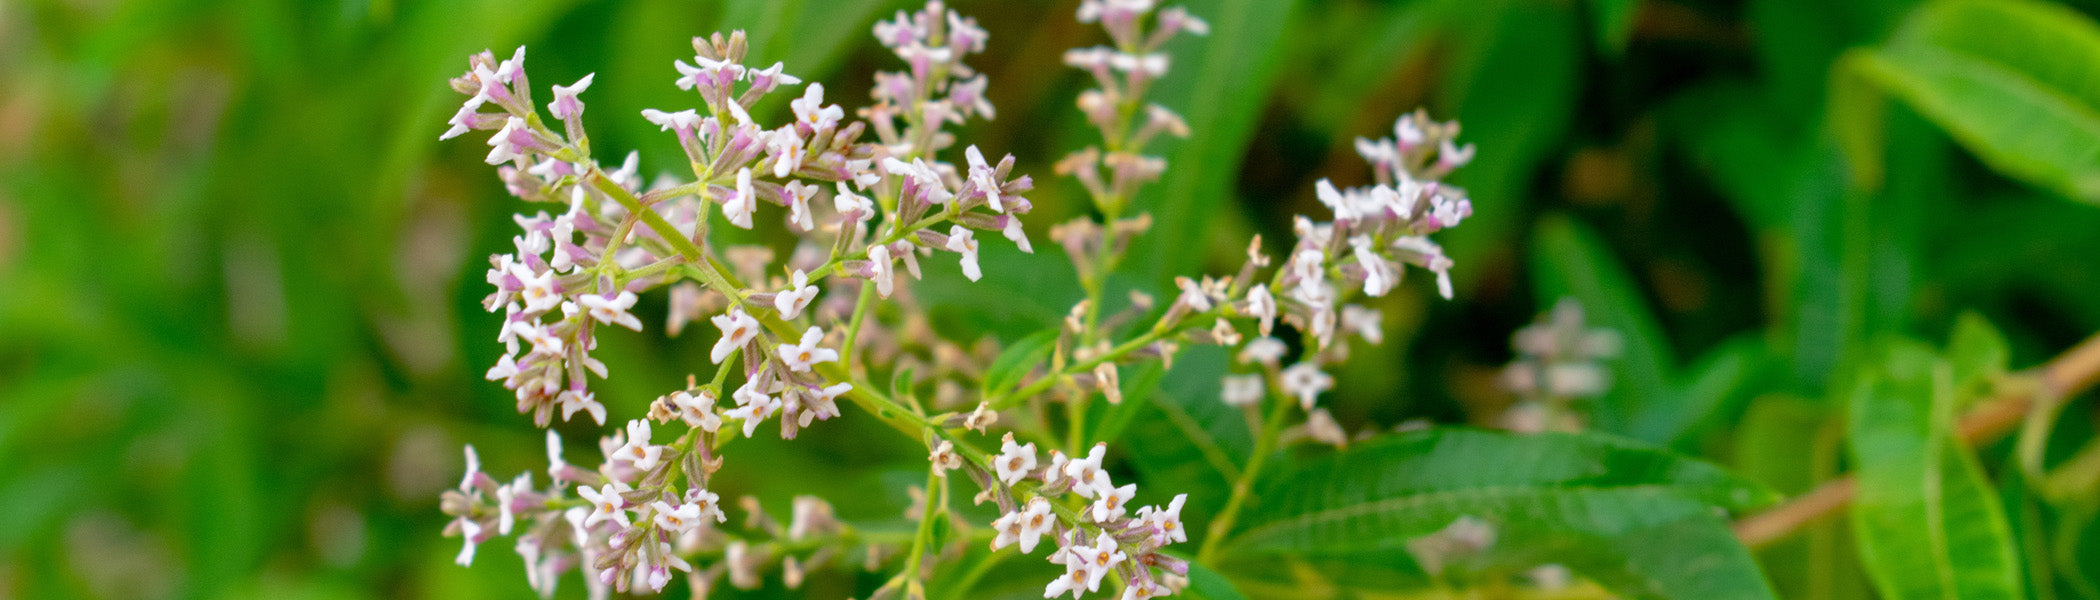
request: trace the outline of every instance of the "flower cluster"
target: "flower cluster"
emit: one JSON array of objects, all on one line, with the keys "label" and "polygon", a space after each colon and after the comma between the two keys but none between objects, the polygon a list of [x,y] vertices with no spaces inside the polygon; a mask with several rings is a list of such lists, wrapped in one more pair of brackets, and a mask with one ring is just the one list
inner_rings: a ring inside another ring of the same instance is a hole
[{"label": "flower cluster", "polygon": [[[1409,264],[1436,274],[1440,296],[1453,296],[1449,273],[1452,262],[1428,235],[1460,224],[1473,210],[1464,190],[1438,179],[1468,161],[1473,147],[1455,148],[1456,123],[1434,123],[1419,112],[1401,117],[1395,125],[1396,137],[1376,140],[1357,139],[1357,149],[1371,165],[1377,183],[1367,187],[1340,189],[1324,178],[1316,184],[1316,195],[1332,212],[1334,220],[1321,223],[1300,215],[1293,224],[1297,237],[1281,267],[1265,283],[1244,284],[1270,261],[1256,241],[1240,274],[1241,285],[1223,282],[1184,283],[1184,299],[1193,309],[1236,298],[1232,313],[1254,321],[1258,335],[1240,347],[1238,361],[1257,367],[1256,373],[1227,376],[1222,385],[1222,399],[1229,405],[1252,407],[1273,391],[1294,399],[1316,424],[1331,425],[1333,419],[1315,408],[1318,396],[1333,388],[1335,381],[1321,367],[1347,359],[1346,335],[1353,334],[1372,344],[1383,343],[1383,317],[1379,310],[1348,302],[1357,295],[1381,298],[1398,286]],[[1278,320],[1292,325],[1302,335],[1302,359],[1283,367],[1290,346],[1273,335]],[[1315,437],[1337,442],[1336,427],[1314,427]]]},{"label": "flower cluster", "polygon": [[[1057,163],[1059,172],[1078,179],[1098,213],[1051,227],[1050,236],[1076,264],[1086,295],[1024,372],[994,381],[992,365],[1005,353],[990,340],[966,347],[934,337],[908,283],[922,275],[921,260],[947,255],[972,282],[985,276],[979,255],[984,235],[995,234],[1032,253],[1022,217],[1032,212],[1032,179],[1015,173],[1012,156],[993,160],[949,129],[994,116],[986,79],[963,61],[984,49],[990,35],[973,20],[936,1],[873,25],[873,35],[906,66],[876,75],[869,105],[853,111],[826,102],[823,85],[750,61],[743,31],[693,39],[694,57],[676,61],[674,85],[699,96],[694,108],[643,110],[640,116],[676,138],[691,176],[665,173],[644,185],[639,154],[629,152],[616,167],[594,159],[582,117],[592,74],[534,101],[524,66],[524,49],[499,62],[492,52],[472,56],[453,87],[467,97],[441,138],[492,130],[488,160],[509,192],[548,208],[517,217],[511,251],[491,256],[485,308],[506,314],[496,340],[507,350],[486,375],[515,392],[519,411],[544,428],[580,414],[616,429],[599,441],[603,460],[593,468],[564,461],[562,442],[548,432],[548,485],[539,486],[530,471],[504,484],[482,473],[468,447],[468,476],[446,495],[447,533],[465,538],[460,563],[498,534],[516,536],[529,584],[550,596],[562,573],[581,571],[594,598],[613,591],[658,590],[684,576],[700,596],[722,579],[738,589],[758,586],[765,567],[778,561],[784,581],[797,586],[808,570],[861,550],[869,570],[896,558],[899,572],[873,596],[923,596],[927,563],[952,554],[933,546],[936,537],[1032,552],[1047,539],[1049,562],[1065,568],[1045,587],[1046,598],[1100,591],[1106,580],[1127,600],[1172,594],[1186,584],[1187,562],[1161,550],[1190,539],[1180,514],[1188,495],[1137,507],[1137,484],[1111,480],[1108,444],[1083,437],[1087,406],[1123,402],[1122,368],[1146,360],[1169,366],[1183,343],[1232,347],[1253,372],[1226,380],[1226,402],[1250,407],[1271,400],[1260,446],[1242,477],[1251,480],[1273,447],[1290,406],[1308,411],[1305,431],[1339,445],[1343,433],[1316,398],[1336,385],[1322,369],[1348,358],[1347,334],[1378,344],[1384,335],[1378,312],[1351,302],[1359,295],[1378,298],[1398,286],[1408,264],[1435,273],[1447,299],[1451,262],[1428,235],[1459,224],[1472,210],[1463,190],[1441,182],[1473,149],[1456,145],[1457,125],[1401,118],[1392,140],[1358,140],[1376,180],[1370,187],[1340,189],[1320,181],[1318,196],[1334,219],[1297,221],[1297,240],[1274,268],[1258,237],[1237,274],[1178,280],[1171,303],[1134,292],[1120,310],[1105,315],[1107,278],[1153,217],[1131,210],[1143,185],[1159,179],[1167,164],[1146,150],[1160,135],[1189,136],[1188,125],[1173,110],[1144,101],[1148,90],[1169,70],[1168,40],[1210,27],[1181,7],[1158,8],[1153,0],[1084,0],[1076,17],[1100,25],[1113,45],[1072,50],[1064,62],[1094,76],[1077,107],[1103,135]],[[841,401],[914,436],[928,449],[928,481],[907,516],[920,522],[915,535],[885,538],[836,519],[823,499],[799,497],[785,528],[747,498],[741,531],[731,528],[711,479],[725,464],[722,451],[774,422],[786,440],[842,413]],[[633,310],[642,295],[668,287],[666,331],[713,333],[710,374],[655,398],[643,419],[611,416],[589,384],[610,374],[593,354],[605,325],[643,331]],[[949,473],[962,472],[1002,514],[988,529],[953,523],[960,536],[934,536],[934,519],[952,519]],[[783,259],[772,246],[727,245],[712,234],[716,224],[795,239]],[[968,433],[991,434],[1004,413],[1029,405],[996,454],[976,447]],[[763,98],[802,86],[788,103],[792,119],[763,125],[753,112]],[[1204,542],[1213,545],[1247,498],[1241,484]],[[1062,421],[1045,418],[1044,403],[1062,401]],[[1300,332],[1291,345],[1281,337],[1279,322]],[[1038,451],[1037,442],[1066,438],[1065,446]]]},{"label": "flower cluster", "polygon": [[1610,371],[1600,362],[1617,356],[1621,347],[1621,338],[1613,330],[1587,327],[1582,306],[1572,298],[1563,298],[1537,322],[1518,330],[1512,337],[1512,345],[1518,356],[1502,373],[1501,382],[1506,389],[1518,395],[1519,401],[1502,413],[1500,427],[1521,432],[1578,431],[1584,428],[1583,415],[1576,403],[1601,396],[1609,389]]},{"label": "flower cluster", "polygon": [[[994,552],[1011,545],[1030,555],[1047,537],[1055,548],[1048,553],[1048,561],[1063,566],[1066,572],[1046,585],[1045,598],[1098,591],[1104,578],[1113,573],[1124,585],[1124,600],[1168,595],[1186,585],[1187,562],[1159,552],[1164,546],[1189,540],[1180,514],[1187,494],[1176,495],[1166,506],[1152,505],[1130,508],[1138,490],[1135,482],[1117,486],[1103,467],[1107,445],[1097,443],[1083,456],[1070,457],[1054,449],[1041,461],[1034,443],[1018,444],[1010,433],[1004,438],[1001,453],[992,457],[990,470],[970,470],[1000,507],[1003,515],[991,524],[997,533],[990,546]],[[1026,481],[1036,484],[1025,492],[1019,486]]]}]

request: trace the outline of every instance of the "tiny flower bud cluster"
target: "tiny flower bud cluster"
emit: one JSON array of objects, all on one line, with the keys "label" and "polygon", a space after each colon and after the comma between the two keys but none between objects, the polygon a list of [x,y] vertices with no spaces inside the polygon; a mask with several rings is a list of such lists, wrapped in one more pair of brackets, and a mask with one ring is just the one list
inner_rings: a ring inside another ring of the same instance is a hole
[{"label": "tiny flower bud cluster", "polygon": [[[1124,586],[1124,600],[1170,595],[1186,584],[1187,562],[1161,552],[1165,546],[1189,540],[1180,514],[1188,495],[1178,494],[1163,506],[1153,505],[1131,508],[1138,489],[1135,483],[1117,486],[1103,466],[1107,444],[1094,444],[1085,456],[1070,457],[1053,449],[1045,460],[1039,458],[1035,443],[1020,444],[1008,433],[999,454],[989,457],[990,470],[967,466],[1001,508],[1002,516],[991,524],[996,534],[990,545],[994,552],[1013,545],[1029,555],[1047,539],[1053,547],[1046,560],[1064,567],[1065,572],[1045,586],[1045,598],[1099,591],[1103,580],[1112,573]],[[1079,510],[1063,509],[1076,500]],[[1032,489],[1020,487],[1024,481],[1035,484]]]},{"label": "tiny flower bud cluster", "polygon": [[1518,356],[1502,373],[1501,381],[1504,387],[1519,396],[1519,402],[1502,413],[1500,426],[1518,432],[1579,431],[1584,426],[1582,413],[1576,403],[1603,395],[1610,387],[1610,372],[1602,361],[1616,357],[1621,350],[1621,340],[1617,333],[1608,329],[1587,327],[1583,307],[1574,298],[1562,298],[1540,321],[1519,330],[1512,336],[1512,345]]}]

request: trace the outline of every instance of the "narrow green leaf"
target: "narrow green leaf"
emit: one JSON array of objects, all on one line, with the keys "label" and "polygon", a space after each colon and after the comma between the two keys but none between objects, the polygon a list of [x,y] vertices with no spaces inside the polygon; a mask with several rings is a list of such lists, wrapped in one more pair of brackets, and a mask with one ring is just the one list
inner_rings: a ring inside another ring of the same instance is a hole
[{"label": "narrow green leaf", "polygon": [[1635,438],[1678,447],[1695,442],[1698,433],[1737,412],[1746,400],[1746,391],[1764,370],[1769,359],[1762,341],[1751,335],[1733,339],[1713,349],[1680,374],[1683,379],[1674,385],[1665,404],[1636,412],[1629,433]]},{"label": "narrow green leaf", "polygon": [[1059,331],[1054,327],[1027,336],[1011,343],[989,364],[982,377],[981,396],[988,398],[997,397],[1014,388],[1029,372],[1042,363],[1052,350]]},{"label": "narrow green leaf", "polygon": [[2010,354],[2008,343],[2000,332],[1979,314],[1968,312],[1958,316],[1947,350],[1947,358],[1952,369],[1952,380],[1957,390],[1957,398],[1974,397],[1994,378],[2004,374],[2008,369]]},{"label": "narrow green leaf", "polygon": [[1202,564],[1190,560],[1187,576],[1190,584],[1181,593],[1186,597],[1202,600],[1245,600],[1245,596],[1224,576]]},{"label": "narrow green leaf", "polygon": [[[1537,226],[1533,245],[1534,288],[1541,302],[1549,304],[1566,295],[1578,299],[1594,324],[1616,330],[1624,340],[1624,354],[1610,362],[1615,374],[1611,391],[1594,405],[1593,421],[1600,430],[1633,434],[1636,415],[1665,405],[1672,392],[1668,377],[1677,367],[1659,324],[1639,293],[1633,278],[1593,232],[1568,217],[1556,215],[1541,220]],[[1642,436],[1645,441],[1655,442],[1666,441]]]},{"label": "narrow green leaf", "polygon": [[1119,440],[1139,414],[1148,407],[1166,371],[1162,363],[1148,362],[1134,369],[1127,370],[1120,375],[1120,379],[1123,402],[1109,406],[1106,411],[1099,411],[1087,438],[1088,442]]},{"label": "narrow green leaf", "polygon": [[1916,343],[1891,346],[1877,366],[1857,382],[1850,397],[1849,439],[1859,490],[1850,514],[1864,563],[1882,597],[1893,599],[2015,599],[2023,597],[2021,571],[2005,511],[1974,457],[1952,434],[1954,391],[1951,366]]},{"label": "narrow green leaf", "polygon": [[1599,51],[1606,56],[1614,58],[1623,56],[1630,39],[1640,3],[1636,0],[1591,0],[1590,5],[1590,13],[1593,23],[1593,30]]},{"label": "narrow green leaf", "polygon": [[1747,509],[1770,501],[1773,493],[1703,462],[1603,434],[1504,434],[1482,430],[1432,430],[1388,436],[1303,465],[1276,479],[1230,548],[1247,555],[1268,552],[1358,552],[1396,548],[1473,510],[1503,512],[1524,518],[1546,518],[1547,522],[1526,522],[1525,527],[1561,527],[1551,518],[1565,518],[1560,510],[1577,506],[1610,512],[1624,500],[1626,509],[1637,503],[1662,503],[1653,497],[1679,497],[1696,505]]},{"label": "narrow green leaf", "polygon": [[1846,53],[1835,68],[1830,121],[1837,128],[1857,183],[1874,189],[1881,180],[1880,92],[1898,98],[1944,129],[1987,164],[2008,175],[2069,198],[2100,204],[2100,29],[2088,18],[2062,6],[2026,1],[1941,0],[1920,8],[1885,46]]}]

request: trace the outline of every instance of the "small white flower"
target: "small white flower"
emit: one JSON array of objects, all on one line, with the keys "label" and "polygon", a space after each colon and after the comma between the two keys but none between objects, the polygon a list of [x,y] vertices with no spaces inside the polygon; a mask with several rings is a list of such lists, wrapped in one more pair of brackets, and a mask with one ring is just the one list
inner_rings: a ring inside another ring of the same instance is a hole
[{"label": "small white flower", "polygon": [[1307,436],[1316,441],[1339,447],[1346,446],[1348,439],[1347,433],[1325,408],[1312,410],[1309,414],[1305,427]]},{"label": "small white flower", "polygon": [[1085,498],[1092,499],[1099,492],[1113,489],[1113,485],[1107,473],[1101,468],[1105,455],[1106,445],[1096,443],[1085,458],[1074,458],[1062,466],[1064,475],[1072,479],[1072,491]]},{"label": "small white flower", "polygon": [[557,482],[561,480],[562,472],[566,470],[568,466],[563,457],[563,445],[558,433],[549,428],[546,438],[546,448],[548,460],[550,465],[547,471],[551,479]]},{"label": "small white flower", "polygon": [[809,372],[815,363],[834,362],[839,358],[838,351],[817,346],[824,336],[822,329],[812,326],[805,331],[798,344],[782,344],[778,346],[777,353],[793,372]]},{"label": "small white flower", "polygon": [[955,450],[952,442],[944,439],[930,452],[929,459],[938,470],[938,474],[945,476],[947,471],[957,469],[962,466],[962,460]]},{"label": "small white flower", "polygon": [[584,523],[584,527],[590,527],[605,521],[613,521],[619,523],[622,528],[631,527],[631,522],[626,512],[627,501],[621,496],[625,486],[617,482],[611,482],[598,489],[587,486],[580,486],[577,490],[578,495],[591,504],[592,511]]},{"label": "small white flower", "polygon": [[562,295],[555,290],[554,274],[551,270],[539,273],[528,278],[522,278],[524,286],[521,295],[525,302],[525,308],[527,312],[538,313],[554,309],[562,300]]},{"label": "small white flower", "polygon": [[999,193],[999,185],[996,168],[987,163],[982,153],[974,144],[965,150],[968,167],[968,180],[985,192],[989,206],[995,212],[1001,213],[1005,212]]},{"label": "small white flower", "polygon": [[1182,290],[1177,302],[1187,307],[1194,312],[1203,312],[1211,310],[1214,306],[1206,290],[1196,281],[1187,277],[1176,277],[1175,283]]},{"label": "small white flower", "polygon": [[691,109],[668,113],[655,109],[643,109],[640,114],[650,123],[659,125],[661,131],[669,131],[674,129],[686,132],[692,132],[697,130],[701,123],[701,118],[696,111]]},{"label": "small white flower", "polygon": [[855,220],[864,222],[872,219],[875,215],[874,205],[870,199],[852,192],[846,182],[838,182],[836,186],[838,192],[833,198],[835,212],[845,216],[850,220]]},{"label": "small white flower", "polygon": [[808,284],[808,276],[803,270],[797,269],[792,274],[790,286],[775,295],[774,304],[783,319],[791,320],[797,318],[812,301],[818,293],[818,287]]},{"label": "small white flower", "polygon": [[518,136],[530,136],[527,122],[513,115],[507,119],[503,128],[493,135],[487,143],[493,148],[484,161],[491,165],[498,165],[520,157],[523,153],[517,144]]},{"label": "small white flower", "polygon": [[1089,591],[1096,591],[1102,578],[1128,557],[1119,548],[1119,543],[1105,531],[1098,534],[1093,546],[1076,546],[1072,548],[1074,556],[1080,559],[1080,568],[1086,571]]},{"label": "small white flower", "polygon": [[816,185],[797,182],[791,182],[783,187],[790,211],[790,220],[800,231],[807,232],[815,229],[814,215],[809,206],[809,201],[820,191]]},{"label": "small white flower", "polygon": [[[506,380],[516,375],[519,371],[512,355],[506,354],[499,358],[498,362],[485,373],[485,379],[492,381]],[[507,326],[506,331],[511,330]]]},{"label": "small white flower", "polygon": [[758,334],[759,324],[756,319],[745,313],[741,307],[732,307],[728,312],[711,318],[712,322],[722,331],[722,335],[711,351],[711,361],[715,364],[720,364],[734,351],[748,344]]},{"label": "small white flower", "polygon": [[890,251],[887,245],[876,245],[868,248],[867,255],[872,265],[872,272],[869,279],[874,282],[879,295],[884,298],[890,297],[894,288],[894,266],[891,261]]},{"label": "small white flower", "polygon": [[1339,315],[1340,327],[1344,330],[1355,332],[1366,341],[1375,345],[1383,343],[1383,316],[1381,311],[1352,304],[1343,307]]},{"label": "small white flower", "polygon": [[1350,240],[1360,267],[1366,271],[1366,277],[1363,288],[1365,294],[1374,297],[1381,297],[1388,293],[1398,282],[1398,272],[1381,256],[1375,251],[1371,239],[1367,236],[1356,236]]},{"label": "small white flower", "polygon": [[1187,542],[1186,528],[1181,520],[1181,511],[1187,498],[1187,494],[1179,494],[1172,499],[1164,510],[1149,506],[1139,509],[1140,518],[1151,524],[1157,531],[1161,545],[1170,542]]},{"label": "small white flower", "polygon": [[704,522],[704,518],[711,517],[717,523],[726,522],[726,515],[720,507],[719,495],[704,489],[695,488],[687,491],[684,498],[686,505],[696,508],[698,514],[695,520]]},{"label": "small white flower", "polygon": [[478,539],[483,532],[483,527],[475,521],[462,518],[457,521],[461,526],[461,535],[464,540],[464,544],[461,551],[454,562],[460,566],[471,566],[476,550]]},{"label": "small white flower", "polygon": [[783,402],[777,398],[757,390],[753,382],[748,382],[732,394],[739,406],[724,413],[724,416],[742,420],[744,436],[748,438],[755,434],[756,428],[783,406]]},{"label": "small white flower", "polygon": [[738,171],[734,193],[723,200],[722,209],[723,215],[732,225],[748,230],[752,228],[752,217],[757,208],[757,198],[753,188],[751,170],[747,166]]},{"label": "small white flower", "polygon": [[478,108],[487,101],[485,96],[475,96],[468,99],[448,122],[450,128],[440,136],[440,140],[448,140],[463,134],[472,129],[472,124],[478,112]]},{"label": "small white flower", "polygon": [[712,390],[704,389],[696,395],[680,390],[670,395],[669,402],[678,412],[679,417],[689,426],[699,428],[709,432],[718,431],[722,420],[714,411],[717,398]]},{"label": "small white flower", "polygon": [[1278,315],[1278,306],[1274,297],[1270,292],[1265,284],[1256,284],[1250,288],[1247,294],[1247,314],[1259,319],[1259,334],[1267,337],[1272,331],[1274,323]]},{"label": "small white flower", "polygon": [[1295,396],[1304,410],[1311,410],[1319,394],[1331,389],[1335,380],[1329,375],[1319,370],[1318,366],[1310,362],[1301,362],[1283,370],[1281,384],[1285,392]]},{"label": "small white flower", "polygon": [[650,505],[655,509],[656,515],[654,521],[661,529],[683,533],[691,530],[700,524],[701,509],[697,506],[692,504],[684,504],[675,507],[665,501],[656,501]]},{"label": "small white flower", "polygon": [[579,302],[586,308],[593,319],[602,323],[619,325],[639,332],[642,328],[642,323],[628,310],[634,306],[638,299],[634,292],[622,290],[617,295],[612,297],[596,294],[587,294],[580,297]]},{"label": "small white flower", "polygon": [[1122,393],[1120,387],[1118,368],[1111,362],[1103,362],[1094,367],[1092,373],[1095,377],[1096,385],[1111,404],[1120,404],[1122,400]]},{"label": "small white flower", "polygon": [[982,273],[979,262],[979,245],[972,231],[960,225],[955,225],[951,229],[946,246],[949,250],[961,253],[960,263],[963,272],[967,278],[974,282],[981,279]]},{"label": "small white flower", "polygon": [[1017,543],[1024,554],[1031,553],[1040,542],[1042,537],[1049,534],[1056,520],[1052,514],[1052,508],[1047,500],[1037,497],[1030,500],[1026,506],[1006,515],[993,524],[999,536],[993,542],[993,550]]},{"label": "small white flower", "polygon": [[1252,363],[1268,365],[1276,365],[1287,351],[1286,345],[1280,340],[1272,337],[1259,337],[1247,342],[1238,354],[1237,359],[1242,363]]},{"label": "small white flower", "polygon": [[1230,406],[1249,406],[1257,404],[1265,396],[1266,388],[1264,376],[1257,374],[1229,375],[1222,379],[1221,397],[1224,403]]},{"label": "small white flower", "polygon": [[1135,496],[1136,484],[1132,483],[1117,488],[1101,490],[1092,506],[1091,515],[1095,523],[1105,523],[1123,518],[1127,514],[1126,505]]},{"label": "small white flower", "polygon": [[553,86],[554,99],[550,104],[549,109],[554,118],[565,121],[572,119],[580,115],[584,110],[584,105],[578,98],[578,94],[588,89],[594,79],[595,73],[586,75],[570,86]]},{"label": "small white flower", "polygon": [[801,167],[805,154],[807,142],[795,128],[790,125],[771,132],[767,136],[766,146],[773,159],[773,173],[775,178],[784,178]]},{"label": "small white flower", "polygon": [[1064,469],[1070,460],[1059,450],[1051,449],[1048,463],[1043,476],[1046,486],[1057,484],[1064,476]]},{"label": "small white flower", "polygon": [[646,472],[652,470],[658,465],[664,448],[650,443],[651,427],[646,419],[631,420],[626,426],[627,441],[616,453],[617,457],[631,462],[636,469]]},{"label": "small white flower", "polygon": [[807,85],[803,97],[790,101],[790,106],[798,121],[814,130],[818,130],[835,127],[844,116],[843,109],[837,105],[823,106],[824,85],[814,82]]},{"label": "small white flower", "polygon": [[1088,571],[1075,565],[1067,565],[1067,573],[1052,581],[1046,588],[1044,598],[1054,598],[1067,592],[1075,599],[1079,597],[1081,591],[1085,589],[1089,575]]},{"label": "small white flower", "polygon": [[1002,232],[1005,237],[1014,242],[1025,253],[1033,254],[1032,246],[1022,226],[1021,220],[1009,214]]},{"label": "small white flower", "polygon": [[1010,486],[1016,484],[1037,466],[1036,447],[1034,443],[1016,444],[1013,436],[1010,432],[1003,438],[1002,453],[994,460],[994,468],[998,479]]},{"label": "small white flower", "polygon": [[567,421],[577,412],[587,412],[597,424],[604,425],[606,410],[604,405],[595,400],[594,393],[587,390],[580,390],[572,389],[561,392],[556,401],[560,404],[563,420]]}]

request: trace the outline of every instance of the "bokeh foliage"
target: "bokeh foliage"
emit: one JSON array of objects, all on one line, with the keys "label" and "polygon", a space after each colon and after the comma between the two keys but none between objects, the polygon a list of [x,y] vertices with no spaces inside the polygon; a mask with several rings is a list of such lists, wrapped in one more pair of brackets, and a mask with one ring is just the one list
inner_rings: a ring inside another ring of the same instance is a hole
[{"label": "bokeh foliage", "polygon": [[[1169,175],[1139,202],[1159,223],[1115,285],[1154,289],[1171,274],[1232,269],[1249,233],[1287,240],[1290,214],[1316,211],[1311,182],[1367,178],[1347,143],[1417,106],[1463,122],[1480,155],[1455,181],[1471,190],[1479,213],[1445,241],[1459,264],[1457,302],[1432,301],[1421,280],[1381,304],[1394,334],[1339,375],[1335,414],[1352,431],[1420,418],[1465,424],[1509,401],[1492,384],[1511,331],[1566,294],[1628,339],[1612,393],[1592,407],[1598,429],[1731,467],[1703,482],[1798,493],[1844,469],[1861,473],[1863,507],[1951,495],[1967,513],[1957,549],[1903,537],[1935,530],[1900,511],[1826,522],[1760,553],[1754,581],[1787,598],[1855,598],[1904,591],[1887,574],[1950,552],[2009,557],[1953,588],[1994,597],[2100,598],[2100,503],[2091,489],[2092,406],[2066,406],[2041,448],[2021,457],[2011,442],[1950,449],[1944,418],[1976,394],[1951,374],[1978,344],[2001,349],[1984,373],[2040,362],[2100,326],[2100,213],[2091,205],[2100,150],[2100,5],[1889,0],[1190,0],[1214,34],[1176,43],[1174,68],[1157,99],[1184,112],[1197,135],[1168,145]],[[482,257],[507,245],[514,203],[479,161],[478,143],[436,143],[457,96],[443,86],[472,51],[528,44],[535,86],[599,74],[589,97],[595,146],[643,151],[645,173],[675,167],[673,142],[635,113],[693,104],[670,84],[688,37],[731,27],[750,31],[756,56],[857,99],[882,61],[865,27],[902,2],[879,0],[317,2],[33,0],[0,2],[0,597],[527,597],[516,558],[492,546],[473,570],[452,566],[435,497],[459,475],[458,445],[473,440],[498,474],[534,467],[541,446],[502,390],[478,377],[497,355],[494,317],[480,311]],[[1087,138],[1071,98],[1082,77],[1057,65],[1062,49],[1096,43],[1064,2],[957,1],[993,34],[983,60],[1000,117],[969,132],[987,151],[1019,155],[1047,224],[1087,210],[1049,163]],[[1591,487],[1553,496],[1566,478],[1417,449],[1450,433],[1397,438],[1339,455],[1307,450],[1269,483],[1313,482],[1376,454],[1501,471],[1510,487],[1587,507],[1602,521],[1557,539],[1578,541],[1512,560],[1638,563],[1679,548],[1730,547],[1715,516],[1679,497]],[[1223,354],[1192,350],[1171,372],[1126,377],[1152,393],[1094,430],[1132,432],[1122,463],[1151,489],[1188,491],[1196,531],[1253,443],[1244,423],[1214,401]],[[831,497],[847,519],[896,523],[924,454],[877,425],[848,417],[792,444],[755,440],[737,451],[769,458],[764,471],[724,471],[725,488],[782,507],[796,493]],[[923,292],[944,335],[1021,340],[1079,298],[1061,259],[987,245],[984,283],[933,268]],[[1389,597],[1423,584],[1421,571],[1379,538],[1349,546],[1254,560],[1199,579],[1259,597]],[[702,358],[705,339],[613,338],[601,353],[618,373],[599,393],[615,414],[634,415]],[[1039,565],[1009,564],[972,594],[1032,597]],[[1677,538],[1678,548],[1626,542],[1628,556],[1582,554],[1582,541]],[[1614,440],[1541,440],[1575,456],[1618,455]],[[1436,529],[1423,513],[1365,529],[1388,537]],[[818,577],[809,593],[844,597],[854,580]],[[1479,513],[1507,498],[1479,498],[1437,511]],[[1664,588],[1693,598],[1761,589]],[[1298,506],[1278,502],[1256,512],[1286,523]],[[1414,489],[1390,482],[1355,492],[1403,497]],[[1937,473],[1932,491],[1903,487],[1919,473]],[[1949,339],[1946,354],[1898,338]],[[1952,331],[1965,311],[1991,325]]]}]

